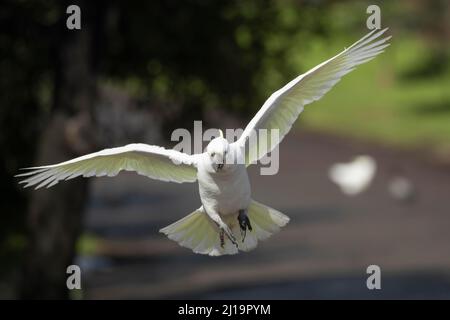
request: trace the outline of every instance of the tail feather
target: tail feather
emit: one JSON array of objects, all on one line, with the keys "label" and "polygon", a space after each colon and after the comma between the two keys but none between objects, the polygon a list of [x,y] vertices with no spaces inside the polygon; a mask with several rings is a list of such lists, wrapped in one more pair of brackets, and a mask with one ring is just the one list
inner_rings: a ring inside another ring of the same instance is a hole
[{"label": "tail feather", "polygon": [[204,227],[202,219],[198,216],[197,216],[192,223],[187,225],[184,230],[185,232],[183,238],[179,239],[182,241],[181,242],[180,244],[186,247],[193,248],[195,248],[203,239],[203,235],[198,231],[203,230],[204,230]]},{"label": "tail feather", "polygon": [[220,245],[219,230],[217,226],[211,221],[202,207],[201,207],[185,217],[162,229],[160,231],[168,236],[169,239],[173,240],[182,246],[193,250],[195,253],[204,254],[215,256],[226,254],[234,254],[239,252],[236,247],[230,243],[225,242],[223,249]]},{"label": "tail feather", "polygon": [[253,200],[248,210],[248,214],[250,221],[254,221],[253,225],[255,225],[265,232],[257,232],[258,239],[261,240],[268,238],[271,235],[277,232],[289,222],[290,218],[278,211]]},{"label": "tail feather", "polygon": [[206,213],[203,207],[201,207],[187,216],[160,230],[164,234],[184,247],[192,249],[196,253],[217,256],[228,254],[235,254],[241,251],[249,251],[255,248],[260,240],[265,240],[278,231],[289,222],[289,218],[285,215],[278,211],[255,201],[252,201],[248,209],[248,216],[252,226],[252,230],[248,230],[243,238],[237,218],[237,214],[223,217],[224,222],[229,226],[238,241],[238,249],[225,235],[223,248],[221,244],[219,229]]}]

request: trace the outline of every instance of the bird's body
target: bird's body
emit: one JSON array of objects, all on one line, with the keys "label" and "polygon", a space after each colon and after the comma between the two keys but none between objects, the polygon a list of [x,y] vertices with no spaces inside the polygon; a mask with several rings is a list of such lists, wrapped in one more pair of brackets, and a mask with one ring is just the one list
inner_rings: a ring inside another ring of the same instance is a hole
[{"label": "bird's body", "polygon": [[[387,29],[373,31],[337,55],[292,80],[282,88],[271,95],[247,126],[238,140],[230,143],[221,136],[214,139],[209,143],[204,154],[189,155],[175,150],[168,150],[161,147],[142,144],[132,144],[122,147],[107,149],[54,165],[29,168],[27,172],[17,175],[25,178],[20,183],[38,188],[55,186],[59,181],[67,180],[80,176],[86,177],[97,176],[115,176],[122,170],[133,171],[151,178],[174,182],[198,182],[202,206],[183,218],[160,230],[173,240],[197,253],[215,256],[253,250],[257,245],[258,241],[266,239],[288,223],[290,218],[280,212],[252,199],[250,183],[246,168],[260,159],[275,148],[282,140],[306,105],[319,99],[337,83],[341,77],[350,72],[358,65],[371,60],[388,46],[387,42],[391,37],[377,40]],[[258,130],[275,130],[277,134],[271,134],[261,141],[254,139]]]},{"label": "bird's body", "polygon": [[251,198],[251,191],[250,182],[248,177],[247,170],[244,164],[236,164],[232,169],[227,172],[214,172],[206,170],[203,166],[206,166],[205,162],[200,162],[198,165],[198,180],[200,197],[202,204],[207,212],[214,211],[218,212],[222,216],[224,216],[237,213],[240,210],[246,210],[250,204]]}]

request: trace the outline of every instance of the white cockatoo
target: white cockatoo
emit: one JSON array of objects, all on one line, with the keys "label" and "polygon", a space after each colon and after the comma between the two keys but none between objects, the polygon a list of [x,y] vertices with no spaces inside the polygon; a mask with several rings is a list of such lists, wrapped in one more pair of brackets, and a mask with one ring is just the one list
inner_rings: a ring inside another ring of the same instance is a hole
[{"label": "white cockatoo", "polygon": [[376,172],[376,163],[375,159],[367,155],[361,155],[356,157],[350,163],[337,163],[332,165],[329,170],[329,178],[340,187],[341,190],[344,194],[352,196],[360,193],[367,189],[374,177]]},{"label": "white cockatoo", "polygon": [[[66,180],[81,176],[85,177],[100,176],[115,176],[122,170],[133,171],[151,178],[181,183],[198,181],[201,205],[198,209],[180,220],[160,230],[171,239],[197,253],[216,256],[252,250],[256,247],[259,240],[266,239],[288,223],[289,218],[280,212],[253,200],[246,167],[257,161],[275,148],[289,131],[305,106],[319,99],[335,85],[343,76],[351,71],[357,66],[372,59],[386,48],[390,37],[380,38],[387,29],[373,31],[337,55],[299,76],[271,95],[247,126],[238,140],[230,143],[221,136],[214,139],[209,143],[204,153],[192,155],[145,144],[132,144],[117,148],[107,149],[57,164],[38,167],[27,168],[27,172],[19,174],[25,186],[50,187],[62,180]],[[278,134],[252,144],[254,136],[259,129],[277,130]]]}]

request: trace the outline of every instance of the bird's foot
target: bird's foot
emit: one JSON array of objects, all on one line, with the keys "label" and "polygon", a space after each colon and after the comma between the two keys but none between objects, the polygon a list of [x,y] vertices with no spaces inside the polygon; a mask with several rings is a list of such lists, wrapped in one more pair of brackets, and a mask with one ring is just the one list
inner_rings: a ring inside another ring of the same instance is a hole
[{"label": "bird's foot", "polygon": [[226,226],[220,227],[220,232],[219,234],[221,246],[223,249],[225,242],[224,234],[225,235],[226,235],[231,242],[237,247],[238,247],[237,240],[231,231],[228,226],[224,225]]},{"label": "bird's foot", "polygon": [[250,221],[246,213],[246,210],[241,210],[239,211],[238,220],[239,224],[242,238],[242,242],[246,241],[245,240],[247,229],[250,231],[252,231],[252,227],[251,226]]},{"label": "bird's foot", "polygon": [[220,245],[223,250],[225,242],[224,235],[224,230],[222,229],[220,229],[219,236],[220,241]]}]

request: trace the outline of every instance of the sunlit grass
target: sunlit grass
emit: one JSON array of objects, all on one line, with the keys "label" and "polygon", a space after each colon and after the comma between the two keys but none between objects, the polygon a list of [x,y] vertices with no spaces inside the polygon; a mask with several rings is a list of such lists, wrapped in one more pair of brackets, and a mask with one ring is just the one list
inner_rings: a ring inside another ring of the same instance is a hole
[{"label": "sunlit grass", "polygon": [[77,254],[82,255],[92,255],[97,253],[98,251],[99,243],[99,239],[94,235],[86,233],[83,233],[78,239],[76,244],[76,248]]},{"label": "sunlit grass", "polygon": [[[415,64],[422,63],[427,53],[424,45],[417,41],[399,38],[394,38],[391,45],[385,52],[374,60],[360,67],[347,76],[332,90],[319,101],[306,107],[306,111],[298,122],[303,126],[371,140],[385,144],[412,148],[426,146],[437,150],[450,148],[450,95],[448,91],[450,87],[450,74],[449,69],[442,75],[431,78],[415,79],[409,79],[400,76],[406,72],[415,68]],[[328,50],[322,56],[316,51],[310,56],[303,56],[311,67],[335,53],[339,52],[341,46],[330,44],[335,50]]]}]

